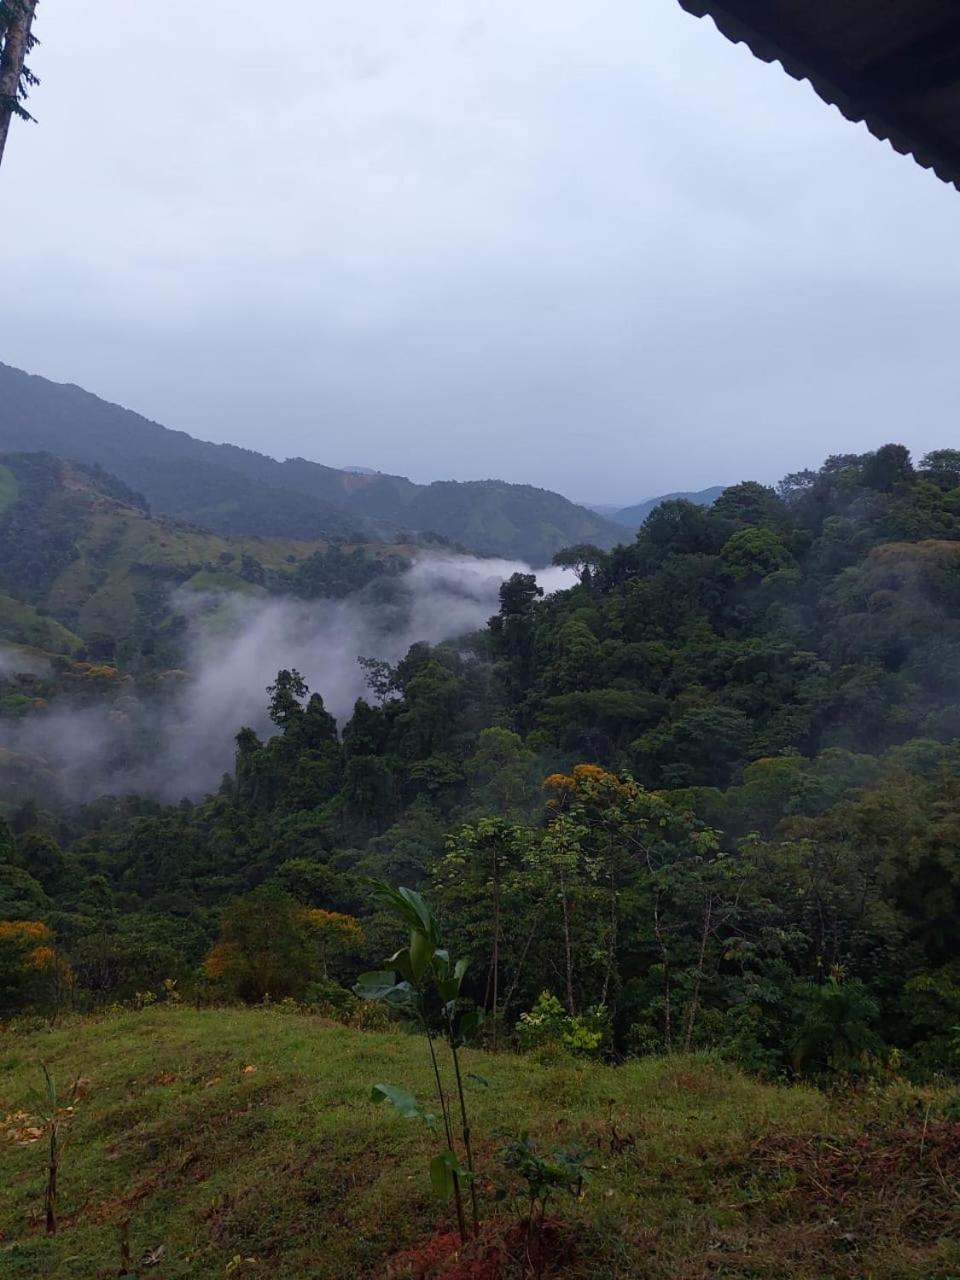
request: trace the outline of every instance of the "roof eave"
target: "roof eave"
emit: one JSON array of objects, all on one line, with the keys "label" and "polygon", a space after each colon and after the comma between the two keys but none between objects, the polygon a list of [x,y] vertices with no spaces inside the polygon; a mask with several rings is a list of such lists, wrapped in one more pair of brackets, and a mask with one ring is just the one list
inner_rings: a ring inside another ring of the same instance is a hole
[{"label": "roof eave", "polygon": [[720,32],[732,42],[745,44],[754,56],[765,62],[779,62],[786,73],[795,79],[808,81],[821,99],[836,108],[851,122],[865,124],[873,136],[888,143],[898,154],[911,156],[922,167],[932,170],[939,178],[960,190],[960,155],[951,156],[938,141],[927,138],[922,128],[896,119],[865,104],[843,87],[837,78],[825,74],[814,65],[815,56],[784,47],[784,42],[771,32],[761,30],[758,23],[738,15],[735,5],[712,0],[677,0],[686,11],[699,18],[710,17]]}]

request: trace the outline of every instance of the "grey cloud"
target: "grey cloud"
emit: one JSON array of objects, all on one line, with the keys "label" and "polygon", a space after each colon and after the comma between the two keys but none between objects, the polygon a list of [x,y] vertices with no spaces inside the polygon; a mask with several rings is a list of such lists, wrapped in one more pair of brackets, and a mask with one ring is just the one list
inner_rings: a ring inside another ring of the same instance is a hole
[{"label": "grey cloud", "polygon": [[42,7],[35,127],[15,130],[2,179],[28,229],[4,275],[19,308],[0,323],[0,355],[9,362],[81,385],[197,435],[342,465],[365,464],[423,479],[497,477],[546,485],[582,499],[620,501],[752,476],[769,480],[833,451],[868,448],[894,437],[919,450],[944,442],[957,332],[956,193],[841,118],[811,92],[682,12],[674,0],[403,0],[274,0],[267,20],[254,0],[171,1],[163,6],[89,0],[83,5]]},{"label": "grey cloud", "polygon": [[49,669],[49,664],[35,655],[27,653],[17,647],[0,644],[0,679],[20,675],[38,675],[45,674]]}]

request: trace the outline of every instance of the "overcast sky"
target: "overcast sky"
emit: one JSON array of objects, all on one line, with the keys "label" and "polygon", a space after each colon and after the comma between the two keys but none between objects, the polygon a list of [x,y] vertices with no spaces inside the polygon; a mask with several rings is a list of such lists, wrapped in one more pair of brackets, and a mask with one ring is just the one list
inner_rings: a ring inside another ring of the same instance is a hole
[{"label": "overcast sky", "polygon": [[960,194],[825,106],[813,93],[665,0],[180,0],[86,0],[77,5],[41,0],[34,127],[14,123],[0,180],[4,231],[0,360],[58,380],[71,381],[193,435],[338,465],[365,465],[422,479],[500,477],[554,488],[580,500],[620,502],[749,477],[770,481],[832,453],[901,440],[916,450],[957,443]]}]

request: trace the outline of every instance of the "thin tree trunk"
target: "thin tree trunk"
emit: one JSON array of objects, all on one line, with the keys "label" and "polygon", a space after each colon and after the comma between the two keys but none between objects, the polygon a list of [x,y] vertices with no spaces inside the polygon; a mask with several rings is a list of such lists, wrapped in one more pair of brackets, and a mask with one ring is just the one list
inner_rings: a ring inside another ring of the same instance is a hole
[{"label": "thin tree trunk", "polygon": [[576,1017],[576,1012],[573,988],[573,969],[572,946],[569,919],[568,904],[563,873],[561,869],[560,880],[565,956],[566,986],[567,1007],[570,1017]]},{"label": "thin tree trunk", "polygon": [[0,164],[3,156],[11,120],[13,116],[25,59],[30,42],[30,33],[35,12],[37,0],[15,0],[13,15],[10,19],[4,34],[2,54],[0,54]]},{"label": "thin tree trunk", "polygon": [[58,1141],[59,1137],[57,1121],[55,1116],[51,1123],[48,1171],[48,1176],[45,1196],[46,1230],[47,1235],[56,1234],[57,1230],[56,1210],[59,1157]]},{"label": "thin tree trunk", "polygon": [[[667,1055],[672,1052],[672,1007],[671,998],[672,994],[671,983],[669,954],[660,918],[660,896],[658,888],[653,889],[653,905],[654,935],[660,949],[663,972],[664,1010],[664,1044]],[[648,869],[652,877],[653,869],[649,852],[645,850]]]},{"label": "thin tree trunk", "polygon": [[658,890],[654,890],[653,901],[654,935],[660,950],[663,973],[664,1011],[664,1046],[667,1054],[672,1053],[672,993],[669,954],[660,918],[660,898]]},{"label": "thin tree trunk", "polygon": [[617,889],[615,878],[611,869],[610,877],[611,883],[609,937],[605,970],[600,1002],[602,1006],[607,1007],[609,988],[615,963],[618,934]]},{"label": "thin tree trunk", "polygon": [[705,903],[703,925],[700,943],[698,962],[687,1015],[683,1051],[689,1054],[691,1047],[695,1022],[698,1011],[705,959],[706,949],[712,918],[713,899],[712,894],[708,894]]},{"label": "thin tree trunk", "polygon": [[[440,1102],[445,1133],[449,1151],[455,1152],[449,1111],[436,1054],[426,1018],[421,1013],[421,1021],[427,1040],[438,1096]],[[452,1176],[456,1211],[461,1242],[466,1243],[467,1235],[460,1181],[455,1171]]]},{"label": "thin tree trunk", "polygon": [[[462,1138],[466,1155],[468,1171],[471,1175],[475,1174],[471,1140],[471,1132],[463,1087],[453,1022],[449,1014],[445,1012],[445,1016],[449,1042],[454,1069],[460,1109]],[[475,1177],[471,1176],[470,1181],[473,1227],[475,1237],[479,1234],[479,1211]]]},{"label": "thin tree trunk", "polygon": [[120,1256],[120,1275],[125,1276],[132,1274],[132,1261],[129,1236],[130,1219],[124,1219],[119,1226]]},{"label": "thin tree trunk", "polygon": [[664,992],[664,1040],[665,1050],[668,1055],[672,1053],[672,1005],[671,1000],[672,992],[669,959],[665,946],[661,945],[661,950],[664,978],[663,988]]},{"label": "thin tree trunk", "polygon": [[502,1006],[505,1012],[509,1009],[512,1000],[521,979],[524,965],[531,945],[537,933],[540,923],[540,916],[537,916],[528,934],[522,950],[512,982],[506,993]]},{"label": "thin tree trunk", "polygon": [[493,874],[494,892],[493,915],[493,954],[492,958],[493,974],[493,994],[492,1005],[493,1027],[493,1049],[497,1052],[499,1035],[498,1020],[499,973],[500,932],[500,899],[499,866],[495,847],[493,853]]}]

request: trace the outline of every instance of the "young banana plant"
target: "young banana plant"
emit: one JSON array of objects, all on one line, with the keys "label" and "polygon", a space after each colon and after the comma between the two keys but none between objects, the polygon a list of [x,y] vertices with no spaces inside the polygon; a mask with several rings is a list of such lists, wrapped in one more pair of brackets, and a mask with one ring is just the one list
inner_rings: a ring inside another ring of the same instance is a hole
[{"label": "young banana plant", "polygon": [[[419,1021],[427,1040],[447,1147],[430,1162],[431,1186],[439,1195],[454,1197],[461,1238],[467,1239],[462,1188],[466,1185],[470,1190],[473,1232],[479,1231],[479,1216],[470,1126],[458,1051],[476,1032],[483,1016],[478,1010],[461,1010],[461,989],[468,962],[464,958],[454,961],[443,946],[438,923],[421,895],[407,888],[395,888],[384,881],[372,881],[374,901],[409,930],[409,943],[384,962],[390,967],[360,975],[354,990],[360,997],[380,1001]],[[465,1165],[461,1163],[453,1137],[452,1111],[433,1041],[437,1033],[447,1042],[453,1069]],[[404,1116],[421,1118],[432,1128],[437,1120],[410,1093],[395,1086],[376,1084],[371,1095],[373,1102],[389,1101]]]}]

